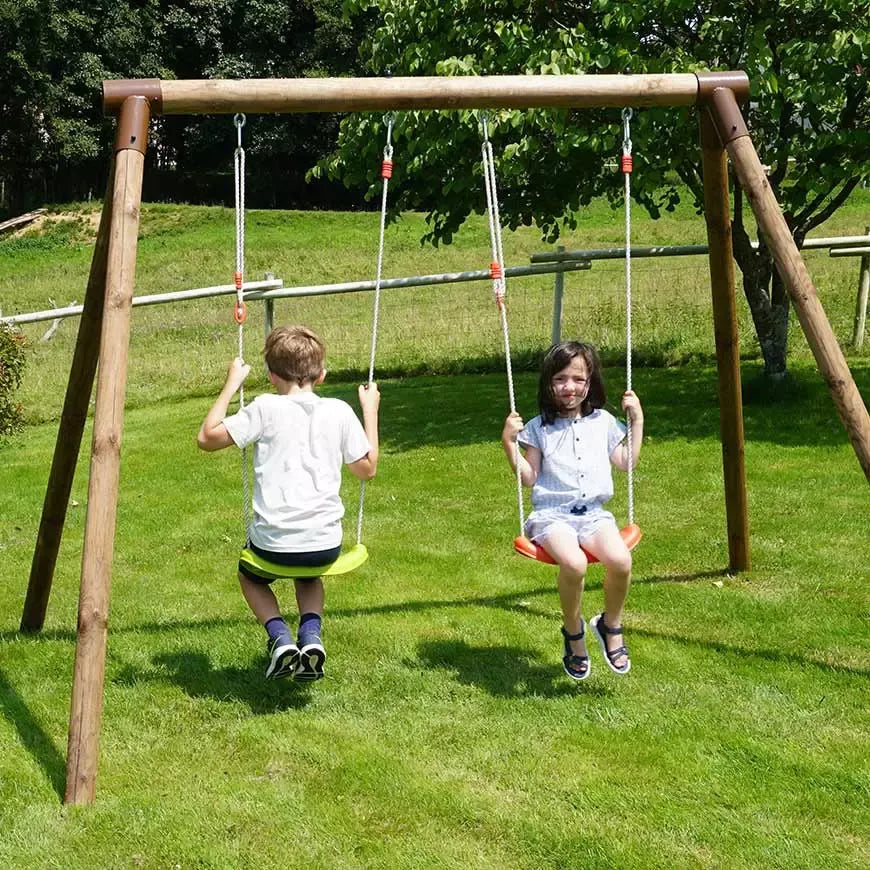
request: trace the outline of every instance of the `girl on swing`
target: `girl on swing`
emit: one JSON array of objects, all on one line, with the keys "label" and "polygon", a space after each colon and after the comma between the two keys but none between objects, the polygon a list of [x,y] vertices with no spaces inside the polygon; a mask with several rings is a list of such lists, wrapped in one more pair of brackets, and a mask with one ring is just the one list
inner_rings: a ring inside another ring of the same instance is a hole
[{"label": "girl on swing", "polygon": [[[643,411],[634,391],[626,391],[621,399],[631,427],[631,457],[625,437],[627,429],[603,407],[606,401],[599,357],[592,344],[567,340],[550,348],[542,361],[538,393],[539,415],[526,424],[517,412],[507,415],[501,441],[513,471],[519,461],[521,484],[531,488],[532,512],[525,523],[526,536],[543,547],[559,566],[558,588],[563,619],[564,671],[574,680],[584,680],[591,674],[581,604],[588,562],[584,549],[595,556],[605,567],[604,611],[589,621],[609,668],[618,674],[626,674],[632,665],[623,637],[622,616],[630,582],[632,557],[619,532],[615,519],[603,506],[613,497],[612,465],[624,471],[637,465],[643,436]],[[517,450],[517,441],[525,454]]]}]

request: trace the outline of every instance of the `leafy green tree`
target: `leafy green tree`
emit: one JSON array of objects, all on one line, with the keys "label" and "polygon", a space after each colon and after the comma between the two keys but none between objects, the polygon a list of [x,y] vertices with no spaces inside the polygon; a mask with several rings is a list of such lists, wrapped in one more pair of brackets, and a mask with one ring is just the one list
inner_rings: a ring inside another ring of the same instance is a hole
[{"label": "leafy green tree", "polygon": [[[357,49],[369,27],[370,16],[359,16],[352,24],[342,18],[340,9],[331,0],[214,0],[210,3],[175,3],[164,24],[164,43],[170,47],[164,60],[175,78],[256,78],[337,76],[363,72]],[[305,203],[305,172],[335,145],[339,120],[337,115],[306,114],[293,116],[259,116],[249,118],[243,137],[248,157],[247,198],[252,205],[269,206]],[[196,184],[212,185],[205,198],[220,192],[230,200],[233,189],[225,175],[231,171],[231,155],[237,137],[230,117],[220,116],[203,118],[163,118],[156,129],[164,163]]]},{"label": "leafy green tree", "polygon": [[19,331],[5,323],[0,323],[0,438],[14,432],[20,427],[22,420],[20,405],[13,400],[13,394],[20,384],[25,364],[24,337]]},{"label": "leafy green tree", "polygon": [[[365,14],[349,24],[329,0],[28,0],[0,0],[0,112],[0,210],[17,211],[41,202],[102,194],[115,123],[101,115],[101,81],[112,78],[225,78],[336,75],[361,71],[357,47],[369,23]],[[160,198],[167,189],[213,200],[215,188],[231,199],[232,188],[220,174],[227,172],[235,136],[230,120],[224,116],[212,119],[171,117],[154,120],[146,177],[148,195]],[[251,137],[250,196],[264,204],[278,204],[287,184],[304,185],[304,171],[333,146],[339,121],[333,116],[302,116],[289,135],[287,119],[259,118]],[[167,169],[164,189],[154,168]],[[209,188],[209,175],[218,177]]]},{"label": "leafy green tree", "polygon": [[[870,84],[866,56],[870,40],[870,5],[864,0],[776,0],[643,3],[612,0],[421,0],[345,0],[345,11],[352,16],[378,8],[383,21],[362,50],[373,74],[389,69],[399,75],[660,73],[742,69],[751,77],[751,99],[744,111],[762,162],[769,167],[769,180],[797,243],[835,212],[859,183],[870,179]],[[497,153],[502,217],[509,226],[536,223],[551,242],[563,228],[576,228],[584,205],[602,194],[618,200],[622,189],[613,171],[622,136],[618,111],[535,111],[490,112],[493,146]],[[412,112],[400,116],[396,129],[397,155],[392,188],[394,209],[426,209],[431,224],[430,241],[448,240],[469,213],[481,210],[478,118],[471,112]],[[636,110],[632,128],[634,155],[633,194],[653,217],[676,205],[687,188],[699,211],[703,200],[698,128],[694,108]],[[737,190],[733,228],[734,248],[768,376],[785,375],[789,301],[764,242],[753,251],[750,225]],[[353,184],[368,181],[375,190],[380,117],[345,118],[338,149],[317,171]]]},{"label": "leafy green tree", "polygon": [[82,195],[95,188],[101,192],[113,124],[102,117],[99,102],[101,81],[109,77],[155,75],[160,67],[152,35],[160,17],[158,0],[106,2],[102,0],[0,0],[0,110],[4,116],[0,129],[0,176],[9,210],[52,199],[56,193]]}]

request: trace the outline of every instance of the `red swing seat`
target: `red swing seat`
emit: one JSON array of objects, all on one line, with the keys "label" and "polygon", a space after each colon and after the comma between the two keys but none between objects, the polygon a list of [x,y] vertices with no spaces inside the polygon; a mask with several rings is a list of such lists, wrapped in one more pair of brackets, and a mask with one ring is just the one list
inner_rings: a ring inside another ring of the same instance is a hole
[{"label": "red swing seat", "polygon": [[[535,561],[552,565],[557,564],[546,550],[541,546],[532,542],[526,536],[519,536],[514,539],[514,548],[517,553]],[[642,533],[637,524],[631,523],[620,530],[620,534],[628,549],[632,551],[641,539]],[[598,558],[584,549],[589,564],[599,562]]]}]

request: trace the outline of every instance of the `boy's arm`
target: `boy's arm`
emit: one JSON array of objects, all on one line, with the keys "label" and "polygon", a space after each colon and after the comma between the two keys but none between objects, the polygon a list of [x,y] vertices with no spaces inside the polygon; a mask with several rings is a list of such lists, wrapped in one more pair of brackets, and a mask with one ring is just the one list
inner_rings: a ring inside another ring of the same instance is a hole
[{"label": "boy's arm", "polygon": [[363,417],[363,428],[370,445],[370,449],[366,456],[348,465],[351,472],[360,480],[370,480],[376,475],[379,453],[378,412],[379,408],[380,396],[376,383],[366,385],[360,385],[358,391]]},{"label": "boy's arm", "polygon": [[227,414],[227,410],[230,402],[250,371],[250,366],[244,364],[237,357],[231,364],[228,371],[226,381],[219,395],[203,421],[197,437],[197,443],[201,450],[212,452],[233,445],[234,443],[223,421]]}]

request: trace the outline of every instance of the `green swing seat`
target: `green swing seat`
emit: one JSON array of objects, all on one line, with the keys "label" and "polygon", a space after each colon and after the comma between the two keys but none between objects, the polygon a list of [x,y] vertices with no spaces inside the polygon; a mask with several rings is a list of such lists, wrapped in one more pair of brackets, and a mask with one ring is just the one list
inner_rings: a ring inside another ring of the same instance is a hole
[{"label": "green swing seat", "polygon": [[362,565],[368,558],[367,548],[361,544],[357,544],[348,550],[341,553],[335,561],[321,566],[309,566],[279,565],[264,559],[247,548],[243,548],[240,554],[239,560],[249,571],[257,576],[267,580],[341,575],[353,571]]}]

